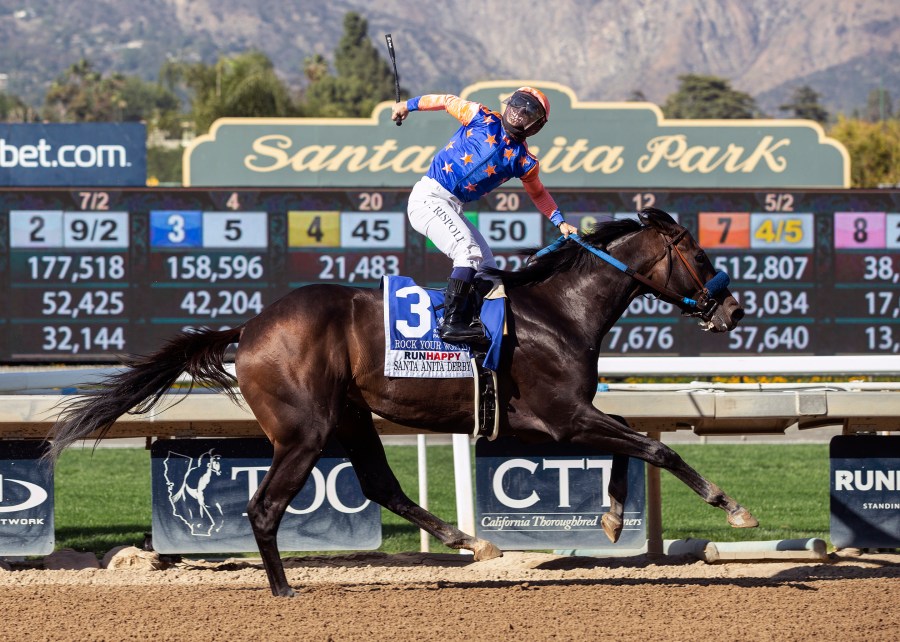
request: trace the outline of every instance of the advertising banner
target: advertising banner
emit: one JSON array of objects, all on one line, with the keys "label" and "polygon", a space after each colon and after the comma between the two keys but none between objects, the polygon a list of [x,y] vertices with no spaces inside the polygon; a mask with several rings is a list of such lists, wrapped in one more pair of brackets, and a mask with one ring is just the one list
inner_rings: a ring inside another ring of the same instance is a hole
[{"label": "advertising banner", "polygon": [[140,123],[0,123],[0,186],[15,187],[60,186],[66,187],[93,186],[146,186],[146,126]]},{"label": "advertising banner", "polygon": [[894,548],[900,546],[900,436],[858,435],[839,435],[831,439],[830,446],[830,533],[833,546],[840,548]]},{"label": "advertising banner", "polygon": [[53,466],[39,460],[48,447],[48,442],[32,440],[0,440],[0,556],[46,555],[52,552],[55,547]]},{"label": "advertising banner", "polygon": [[566,444],[525,444],[513,438],[500,438],[493,442],[480,438],[476,444],[476,530],[480,536],[490,540],[502,549],[517,550],[534,550],[560,548],[593,548],[613,546],[624,549],[640,549],[646,542],[644,463],[631,458],[628,467],[628,496],[625,504],[623,533],[614,546],[602,530],[600,519],[609,509],[608,489],[612,467],[612,455]]},{"label": "advertising banner", "polygon": [[[177,439],[156,441],[151,448],[152,506],[152,532],[154,549],[162,553],[196,553],[253,552],[258,550],[246,512],[247,503],[256,491],[271,463],[273,448],[266,439]],[[312,472],[306,484],[288,508],[278,531],[278,544],[281,551],[323,550],[366,550],[378,548],[381,543],[381,508],[364,497],[350,463],[335,446],[329,446]]]},{"label": "advertising banner", "polygon": [[[849,188],[850,162],[847,150],[815,121],[794,119],[668,119],[656,104],[645,102],[589,102],[580,100],[570,88],[555,82],[510,80],[478,83],[452,92],[500,113],[503,100],[524,84],[542,89],[552,104],[548,124],[528,141],[529,150],[540,160],[540,179],[549,188],[767,188]],[[214,122],[208,133],[197,137],[184,153],[183,181],[186,186],[353,187],[411,187],[428,169],[434,156],[461,124],[444,110],[412,113],[398,129],[391,120],[391,101],[377,105],[370,118],[223,118]]]}]

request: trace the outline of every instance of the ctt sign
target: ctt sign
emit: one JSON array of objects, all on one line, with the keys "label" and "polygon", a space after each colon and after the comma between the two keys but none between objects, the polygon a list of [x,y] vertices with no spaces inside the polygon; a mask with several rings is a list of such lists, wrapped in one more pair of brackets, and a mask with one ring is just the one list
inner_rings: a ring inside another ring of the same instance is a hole
[{"label": "ctt sign", "polygon": [[513,438],[500,438],[492,442],[482,438],[476,444],[476,531],[502,548],[517,550],[528,550],[556,548],[593,548],[611,546],[624,549],[639,549],[646,543],[644,465],[639,461],[630,459],[628,471],[628,496],[625,506],[623,531],[619,542],[612,546],[602,529],[600,519],[609,509],[608,489],[613,456],[565,444],[525,444]]},{"label": "ctt sign", "polygon": [[833,438],[830,444],[831,481],[830,486],[830,533],[833,545],[840,548],[892,548],[900,546],[900,436],[840,435]]},{"label": "ctt sign", "polygon": [[146,127],[139,123],[27,124],[0,123],[0,186],[11,187],[54,186],[144,186],[146,182]]},{"label": "ctt sign", "polygon": [[[257,548],[246,512],[247,503],[257,490],[271,463],[273,447],[264,439],[157,440],[151,448],[152,510],[153,548],[162,553],[254,552]],[[381,509],[364,497],[351,464],[335,446],[329,446],[312,472],[306,484],[288,508],[278,532],[279,548],[286,551],[376,549],[381,543]]]},{"label": "ctt sign", "polygon": [[0,440],[0,556],[46,555],[52,552],[55,544],[54,521],[53,467],[39,461],[48,446],[47,442],[30,440]]}]

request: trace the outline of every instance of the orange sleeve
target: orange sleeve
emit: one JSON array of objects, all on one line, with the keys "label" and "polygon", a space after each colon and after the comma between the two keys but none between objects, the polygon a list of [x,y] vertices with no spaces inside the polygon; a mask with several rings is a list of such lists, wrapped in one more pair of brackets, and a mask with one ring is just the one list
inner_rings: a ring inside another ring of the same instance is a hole
[{"label": "orange sleeve", "polygon": [[443,109],[453,116],[463,125],[468,125],[475,116],[479,113],[481,106],[479,103],[462,99],[460,97],[450,94],[429,94],[418,97],[416,107],[417,110],[426,111],[434,111]]},{"label": "orange sleeve", "polygon": [[534,167],[527,172],[521,179],[524,189],[539,211],[549,218],[558,210],[556,202],[539,179],[539,163],[535,163]]}]

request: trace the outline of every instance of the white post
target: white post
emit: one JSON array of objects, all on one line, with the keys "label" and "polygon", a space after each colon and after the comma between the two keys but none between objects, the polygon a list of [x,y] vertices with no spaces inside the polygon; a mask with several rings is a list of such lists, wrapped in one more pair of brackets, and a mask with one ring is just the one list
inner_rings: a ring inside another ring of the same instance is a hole
[{"label": "white post", "polygon": [[[661,483],[660,468],[646,463],[645,468],[647,479],[646,514],[647,518],[647,554],[653,556],[660,556],[664,554],[664,547],[662,535]],[[647,431],[647,436],[659,442],[661,435],[660,431]]]},{"label": "white post", "polygon": [[[454,462],[454,470],[457,510],[457,520],[459,529],[469,535],[475,535],[475,525],[472,482],[471,478],[472,472],[472,467],[470,447],[470,437],[466,434],[453,434],[452,439]],[[472,553],[466,550],[460,550],[460,553]]]},{"label": "white post", "polygon": [[[424,509],[428,510],[428,480],[427,467],[426,434],[417,434],[418,469],[419,505]],[[420,552],[429,552],[429,533],[420,529]]]}]

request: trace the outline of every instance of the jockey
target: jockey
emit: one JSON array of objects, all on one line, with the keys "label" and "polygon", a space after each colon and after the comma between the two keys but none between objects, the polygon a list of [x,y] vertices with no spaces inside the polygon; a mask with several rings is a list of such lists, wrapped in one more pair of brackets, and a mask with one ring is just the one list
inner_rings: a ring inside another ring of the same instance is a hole
[{"label": "jockey", "polygon": [[450,343],[478,344],[485,339],[482,326],[473,322],[474,309],[470,301],[473,281],[483,266],[496,267],[492,253],[481,233],[464,216],[463,204],[477,200],[514,177],[521,180],[525,190],[539,211],[546,215],[566,237],[578,229],[565,221],[554,200],[539,180],[539,161],[529,152],[525,139],[539,131],[548,120],[550,107],[547,97],[538,89],[522,86],[505,101],[502,115],[481,104],[448,94],[419,96],[393,105],[392,120],[402,121],[413,111],[445,110],[462,124],[443,149],[436,154],[427,174],[413,186],[408,203],[408,217],[414,229],[423,234],[454,262],[446,293],[444,320],[439,332],[442,339]]}]

